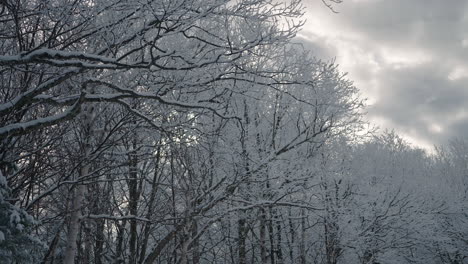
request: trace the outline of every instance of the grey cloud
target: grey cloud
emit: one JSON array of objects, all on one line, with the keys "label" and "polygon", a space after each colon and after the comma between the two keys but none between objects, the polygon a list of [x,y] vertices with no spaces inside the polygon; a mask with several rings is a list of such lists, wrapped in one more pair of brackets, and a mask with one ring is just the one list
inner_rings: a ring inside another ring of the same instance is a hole
[{"label": "grey cloud", "polygon": [[[468,1],[462,0],[445,1],[437,0],[365,0],[359,1],[345,0],[344,4],[336,6],[340,14],[333,14],[321,6],[320,1],[310,0],[307,4],[310,11],[307,15],[320,17],[330,32],[323,35],[321,40],[308,45],[318,50],[337,51],[329,57],[337,56],[339,64],[339,53],[346,49],[350,50],[355,49],[363,50],[376,63],[380,70],[374,71],[372,62],[361,62],[361,58],[355,57],[357,62],[348,69],[350,77],[359,79],[361,84],[372,85],[374,87],[358,87],[365,91],[373,90],[378,97],[368,111],[370,118],[384,120],[389,127],[413,136],[413,137],[438,144],[446,143],[450,138],[468,136],[468,118],[457,114],[468,109],[468,79],[449,80],[448,77],[455,67],[461,65],[468,68],[468,48],[462,46],[462,41],[468,38]],[[404,55],[415,51],[427,55],[429,61],[397,66],[391,64],[381,55],[382,48],[392,51],[402,51]],[[346,39],[351,46],[336,46],[333,41],[337,39],[337,32],[341,33],[339,38]],[[443,130],[431,129],[431,125],[439,125]],[[314,27],[308,30],[314,33]],[[356,34],[361,37],[355,39]]]},{"label": "grey cloud", "polygon": [[402,48],[409,47],[436,51],[442,53],[441,56],[449,57],[456,54],[466,57],[466,51],[462,46],[462,41],[466,37],[468,22],[466,18],[468,1],[462,0],[443,1],[437,0],[420,0],[364,1],[356,2],[347,0],[342,8],[342,12],[336,17],[340,24],[346,25],[350,30],[354,30],[365,34],[370,41],[376,42],[382,45],[391,45]]},{"label": "grey cloud", "polygon": [[336,7],[340,14],[333,14],[326,9],[320,7],[322,1],[310,0],[306,2],[311,14],[319,13],[329,21],[323,23],[332,23],[343,31],[353,32],[362,34],[368,41],[378,45],[390,45],[395,48],[414,48],[430,50],[434,50],[443,56],[450,57],[468,59],[467,49],[462,47],[462,41],[468,37],[468,0],[453,0],[449,1],[435,0],[368,0],[360,1],[346,0]]},{"label": "grey cloud", "polygon": [[[439,144],[447,141],[448,138],[460,135],[468,134],[468,129],[464,130],[465,127],[459,125],[453,126],[453,122],[460,122],[460,120],[454,120],[456,114],[463,111],[468,106],[468,89],[466,89],[466,84],[463,80],[453,81],[447,78],[449,72],[431,63],[409,68],[393,69],[389,68],[383,69],[377,77],[381,86],[379,98],[369,110],[369,115],[383,117],[398,129],[403,130],[411,130],[426,140]],[[432,124],[436,124],[442,127],[443,131],[438,133],[429,129]]]},{"label": "grey cloud", "polygon": [[[392,42],[397,41],[406,41],[415,39],[425,36],[445,36],[449,38],[453,38],[453,32],[457,32],[461,29],[458,24],[462,21],[465,15],[467,1],[463,0],[442,1],[438,0],[421,0],[363,1],[351,1],[347,0],[343,5],[341,12],[336,17],[342,24],[355,30],[361,30],[365,32],[369,35],[378,37],[383,40]],[[443,31],[437,29],[444,29]]]},{"label": "grey cloud", "polygon": [[440,144],[446,144],[451,140],[455,138],[464,138],[464,139],[468,138],[468,118],[465,118],[461,120],[458,120],[446,128],[446,138],[445,136],[443,140],[441,140]]}]

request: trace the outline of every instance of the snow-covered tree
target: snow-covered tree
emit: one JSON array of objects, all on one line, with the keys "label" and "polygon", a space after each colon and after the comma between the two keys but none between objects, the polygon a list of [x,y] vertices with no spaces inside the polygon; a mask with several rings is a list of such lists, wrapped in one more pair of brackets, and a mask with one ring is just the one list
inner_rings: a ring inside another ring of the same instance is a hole
[{"label": "snow-covered tree", "polygon": [[7,184],[7,180],[3,175],[2,171],[0,169],[0,259],[6,263],[32,263],[40,261],[39,257],[42,250],[44,250],[44,244],[39,241],[35,236],[31,235],[31,229],[38,223],[25,210],[20,208],[14,204],[15,200],[11,195],[11,191]]}]

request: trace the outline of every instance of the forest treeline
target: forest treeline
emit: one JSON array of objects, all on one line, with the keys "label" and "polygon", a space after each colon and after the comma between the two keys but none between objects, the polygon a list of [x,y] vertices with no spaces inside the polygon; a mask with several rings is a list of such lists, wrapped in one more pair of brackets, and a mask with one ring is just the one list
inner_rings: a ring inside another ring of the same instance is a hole
[{"label": "forest treeline", "polygon": [[[183,264],[220,263],[363,263],[468,263],[468,140],[456,139],[430,154],[411,146],[393,132],[370,131],[364,120],[364,102],[358,90],[334,62],[319,60],[294,40],[303,23],[301,1],[238,0],[2,0],[0,6],[0,263],[179,263]],[[338,0],[323,0],[329,6]]]}]

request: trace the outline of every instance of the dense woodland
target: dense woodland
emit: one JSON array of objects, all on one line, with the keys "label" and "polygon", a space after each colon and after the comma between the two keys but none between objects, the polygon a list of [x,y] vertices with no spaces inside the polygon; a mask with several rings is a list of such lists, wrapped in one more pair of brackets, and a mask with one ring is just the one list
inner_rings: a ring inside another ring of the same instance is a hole
[{"label": "dense woodland", "polygon": [[[303,8],[300,1],[238,0],[1,0],[0,5],[0,263],[194,263],[328,263],[468,263],[468,140],[457,139],[429,154],[408,144],[394,132],[369,129],[373,125],[364,123],[365,104],[358,90],[332,61],[321,61],[294,40],[301,27]],[[330,0],[323,3],[330,6],[339,0]]]}]

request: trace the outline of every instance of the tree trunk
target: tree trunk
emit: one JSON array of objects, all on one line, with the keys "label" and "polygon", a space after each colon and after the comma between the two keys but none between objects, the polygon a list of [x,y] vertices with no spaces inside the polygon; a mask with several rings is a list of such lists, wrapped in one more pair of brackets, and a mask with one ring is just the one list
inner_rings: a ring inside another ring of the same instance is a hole
[{"label": "tree trunk", "polygon": [[294,263],[295,258],[294,257],[295,236],[295,232],[294,225],[292,221],[292,215],[291,208],[288,208],[288,212],[289,218],[288,220],[289,224],[289,230],[291,239],[289,245],[289,249],[290,263]]},{"label": "tree trunk", "polygon": [[101,258],[103,253],[104,239],[104,220],[99,220],[99,218],[96,222],[96,232],[95,241],[94,260],[95,264],[102,264]]},{"label": "tree trunk", "polygon": [[[247,224],[246,221],[246,214],[245,210],[239,211],[238,228],[238,264],[247,264],[246,249]],[[250,174],[249,153],[246,147],[249,134],[249,127],[250,121],[248,105],[245,98],[243,102],[244,106],[244,118],[245,126],[241,136],[242,160],[244,168],[244,172],[247,177]],[[246,191],[240,188],[239,192]]]},{"label": "tree trunk", "polygon": [[63,264],[75,264],[75,257],[77,253],[77,239],[80,228],[81,214],[81,210],[82,208],[86,190],[86,186],[78,182],[88,175],[90,170],[90,163],[89,158],[92,146],[91,145],[92,127],[94,120],[94,107],[91,105],[87,105],[82,114],[83,134],[84,140],[82,149],[83,151],[83,156],[81,166],[75,187],[73,190],[73,200],[68,228],[67,243]]},{"label": "tree trunk", "polygon": [[[77,185],[73,191],[73,196],[72,213],[71,213],[68,227],[67,244],[63,263],[68,264],[75,264],[75,257],[77,253],[77,239],[80,228],[81,216],[81,211],[86,191],[86,186],[82,184],[77,183]],[[85,131],[84,154],[83,164],[82,164],[79,175],[78,180],[82,180],[82,178],[88,175],[90,170],[90,165],[88,160],[91,149],[90,142],[90,124],[88,124]],[[91,118],[89,113],[85,114],[85,118]]]},{"label": "tree trunk", "polygon": [[119,264],[122,263],[123,263],[123,247],[125,231],[126,221],[122,221],[122,223],[121,224],[117,224],[117,237],[116,241],[117,241],[115,253],[116,253],[115,258],[115,263]]},{"label": "tree trunk", "polygon": [[302,264],[306,264],[306,260],[305,245],[305,236],[306,228],[305,213],[304,209],[301,209],[301,232],[300,251],[300,263]]},{"label": "tree trunk", "polygon": [[[161,147],[158,147],[157,152],[155,159],[155,169],[152,182],[151,189],[150,198],[148,204],[148,210],[146,216],[147,219],[151,219],[153,215],[153,209],[156,198],[156,194],[158,189],[158,183],[159,167],[161,156]],[[144,228],[143,235],[143,239],[140,251],[140,256],[139,263],[142,264],[144,261],[148,244],[148,242],[150,234],[152,224],[150,223],[145,223]]]},{"label": "tree trunk", "polygon": [[200,258],[199,239],[194,237],[196,237],[197,236],[198,232],[198,224],[195,219],[192,219],[192,227],[191,225],[192,231],[191,229],[192,236],[194,239],[194,242],[193,240],[191,250],[192,252],[192,264],[199,264],[200,262]]},{"label": "tree trunk", "polygon": [[[72,213],[70,217],[70,221],[68,226],[67,245],[64,259],[63,264],[74,264],[77,251],[77,239],[80,227],[81,209],[83,205],[84,195],[85,197],[86,186],[79,184],[74,190],[74,194],[72,208]],[[89,164],[84,164],[80,171],[80,176],[88,175],[89,171]]]},{"label": "tree trunk", "polygon": [[261,262],[262,264],[266,264],[267,262],[266,242],[266,213],[264,209],[262,207],[260,210],[260,240]]},{"label": "tree trunk", "polygon": [[270,260],[271,264],[275,264],[275,245],[274,236],[273,219],[273,215],[271,207],[269,209],[269,214],[270,218],[268,222],[268,228],[270,244]]},{"label": "tree trunk", "polygon": [[274,219],[278,222],[276,222],[277,232],[277,257],[278,261],[277,262],[278,264],[282,264],[283,263],[283,259],[282,242],[282,228],[281,223],[278,218],[278,214],[275,209],[274,213],[275,215]]},{"label": "tree trunk", "polygon": [[[129,188],[129,207],[130,215],[137,216],[138,202],[139,196],[137,188],[138,187],[137,176],[137,164],[138,162],[136,153],[133,153],[137,150],[134,147],[133,150],[134,152],[129,156],[130,162],[128,186]],[[137,238],[137,221],[134,219],[130,219],[130,229],[129,252],[129,264],[136,264],[137,259],[137,252],[136,248]]]},{"label": "tree trunk", "polygon": [[240,213],[239,211],[240,218],[238,221],[238,263],[241,264],[245,264],[247,263],[246,258],[246,228],[247,230],[245,217],[243,211],[241,211]]}]

